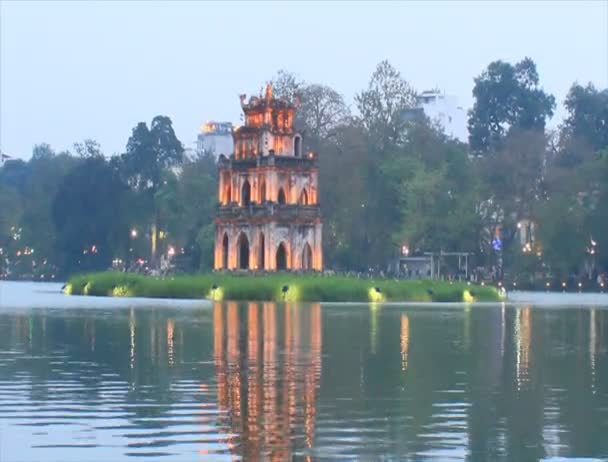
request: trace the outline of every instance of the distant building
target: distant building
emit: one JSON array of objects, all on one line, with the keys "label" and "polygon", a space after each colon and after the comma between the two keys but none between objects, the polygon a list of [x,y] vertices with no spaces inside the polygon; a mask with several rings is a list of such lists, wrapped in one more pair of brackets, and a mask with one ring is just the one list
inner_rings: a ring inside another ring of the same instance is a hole
[{"label": "distant building", "polygon": [[201,131],[197,138],[197,144],[196,151],[199,155],[205,152],[210,152],[217,158],[222,154],[228,157],[233,153],[234,148],[233,135],[232,137],[233,125],[229,122],[220,122],[210,121],[201,126]]},{"label": "distant building", "polygon": [[445,134],[462,142],[468,142],[468,133],[466,117],[466,112],[463,107],[458,105],[457,98],[454,96],[447,95],[437,90],[423,91],[418,97],[416,108],[408,110],[404,113],[404,118],[408,120],[421,116],[423,114],[432,121],[440,124]]}]

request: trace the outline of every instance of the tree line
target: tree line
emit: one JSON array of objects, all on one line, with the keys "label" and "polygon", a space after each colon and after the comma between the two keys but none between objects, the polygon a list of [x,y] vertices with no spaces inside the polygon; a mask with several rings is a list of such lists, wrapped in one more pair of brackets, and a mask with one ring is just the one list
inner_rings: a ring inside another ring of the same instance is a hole
[{"label": "tree line", "polygon": [[[535,63],[527,57],[516,64],[495,60],[474,79],[474,105],[468,113],[469,143],[448,137],[439,124],[417,111],[418,91],[387,61],[380,62],[366,85],[349,105],[338,91],[324,84],[306,82],[294,74],[281,69],[273,79],[274,95],[300,103],[295,122],[297,130],[304,134],[305,148],[320,153],[320,198],[324,222],[324,256],[326,267],[339,270],[385,270],[389,261],[406,248],[411,256],[425,252],[470,252],[472,264],[488,277],[538,279],[575,277],[595,281],[608,265],[608,90],[574,82],[565,98],[566,117],[555,130],[546,127],[556,108],[556,98],[544,91]],[[217,174],[214,159],[209,153],[187,158],[168,117],[160,116],[134,127],[123,154],[107,158],[92,140],[74,145],[74,152],[55,153],[48,145],[35,146],[30,161],[9,160],[0,171],[0,245],[3,272],[50,276],[109,267],[114,264],[158,266],[161,257],[170,253],[185,271],[203,271],[212,268],[213,223],[217,202]]]}]

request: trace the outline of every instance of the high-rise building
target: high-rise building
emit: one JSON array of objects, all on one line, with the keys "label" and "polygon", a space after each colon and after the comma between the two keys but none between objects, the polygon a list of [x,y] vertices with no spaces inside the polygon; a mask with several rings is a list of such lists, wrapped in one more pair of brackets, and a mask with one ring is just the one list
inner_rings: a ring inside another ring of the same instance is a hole
[{"label": "high-rise building", "polygon": [[416,108],[406,111],[404,116],[407,120],[423,114],[433,122],[438,123],[447,136],[457,139],[462,142],[468,142],[468,130],[465,109],[459,105],[456,97],[444,94],[437,90],[429,90],[423,92],[418,96]]},{"label": "high-rise building", "polygon": [[233,125],[229,122],[219,122],[211,121],[201,125],[201,130],[197,138],[197,145],[196,152],[200,155],[206,152],[212,153],[217,158],[221,155],[230,156],[233,151],[233,135],[232,137]]},{"label": "high-rise building", "polygon": [[268,84],[264,95],[251,97],[247,103],[245,95],[241,95],[241,104],[245,117],[245,124],[233,131],[234,154],[229,157],[220,156],[218,163],[219,175],[219,188],[218,195],[220,203],[216,219],[215,256],[214,269],[266,271],[289,270],[320,271],[322,267],[322,228],[320,210],[318,202],[318,169],[315,153],[303,153],[302,136],[294,131],[293,122],[296,107],[287,101],[272,97],[272,87]]}]

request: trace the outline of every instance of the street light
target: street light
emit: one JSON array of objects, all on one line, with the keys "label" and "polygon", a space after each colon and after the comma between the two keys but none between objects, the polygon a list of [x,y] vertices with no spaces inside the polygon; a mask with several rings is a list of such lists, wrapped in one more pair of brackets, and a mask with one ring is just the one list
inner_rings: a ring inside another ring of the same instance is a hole
[{"label": "street light", "polygon": [[137,230],[134,227],[131,231],[131,236],[132,238],[136,238],[138,234]]}]

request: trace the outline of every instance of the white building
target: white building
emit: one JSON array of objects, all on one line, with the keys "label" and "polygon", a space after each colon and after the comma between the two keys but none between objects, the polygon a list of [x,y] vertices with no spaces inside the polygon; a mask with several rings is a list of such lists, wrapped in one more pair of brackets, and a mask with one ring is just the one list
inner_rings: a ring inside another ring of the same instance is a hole
[{"label": "white building", "polygon": [[211,152],[217,158],[222,154],[229,156],[233,153],[234,147],[233,139],[232,135],[233,127],[230,122],[220,122],[210,121],[201,126],[201,131],[197,138],[197,154],[202,154],[205,152]]},{"label": "white building", "polygon": [[418,97],[418,106],[431,121],[438,122],[442,127],[445,134],[450,137],[455,138],[462,142],[468,142],[468,138],[467,117],[465,109],[458,105],[457,97],[448,95],[437,90],[429,90],[421,93]]}]

